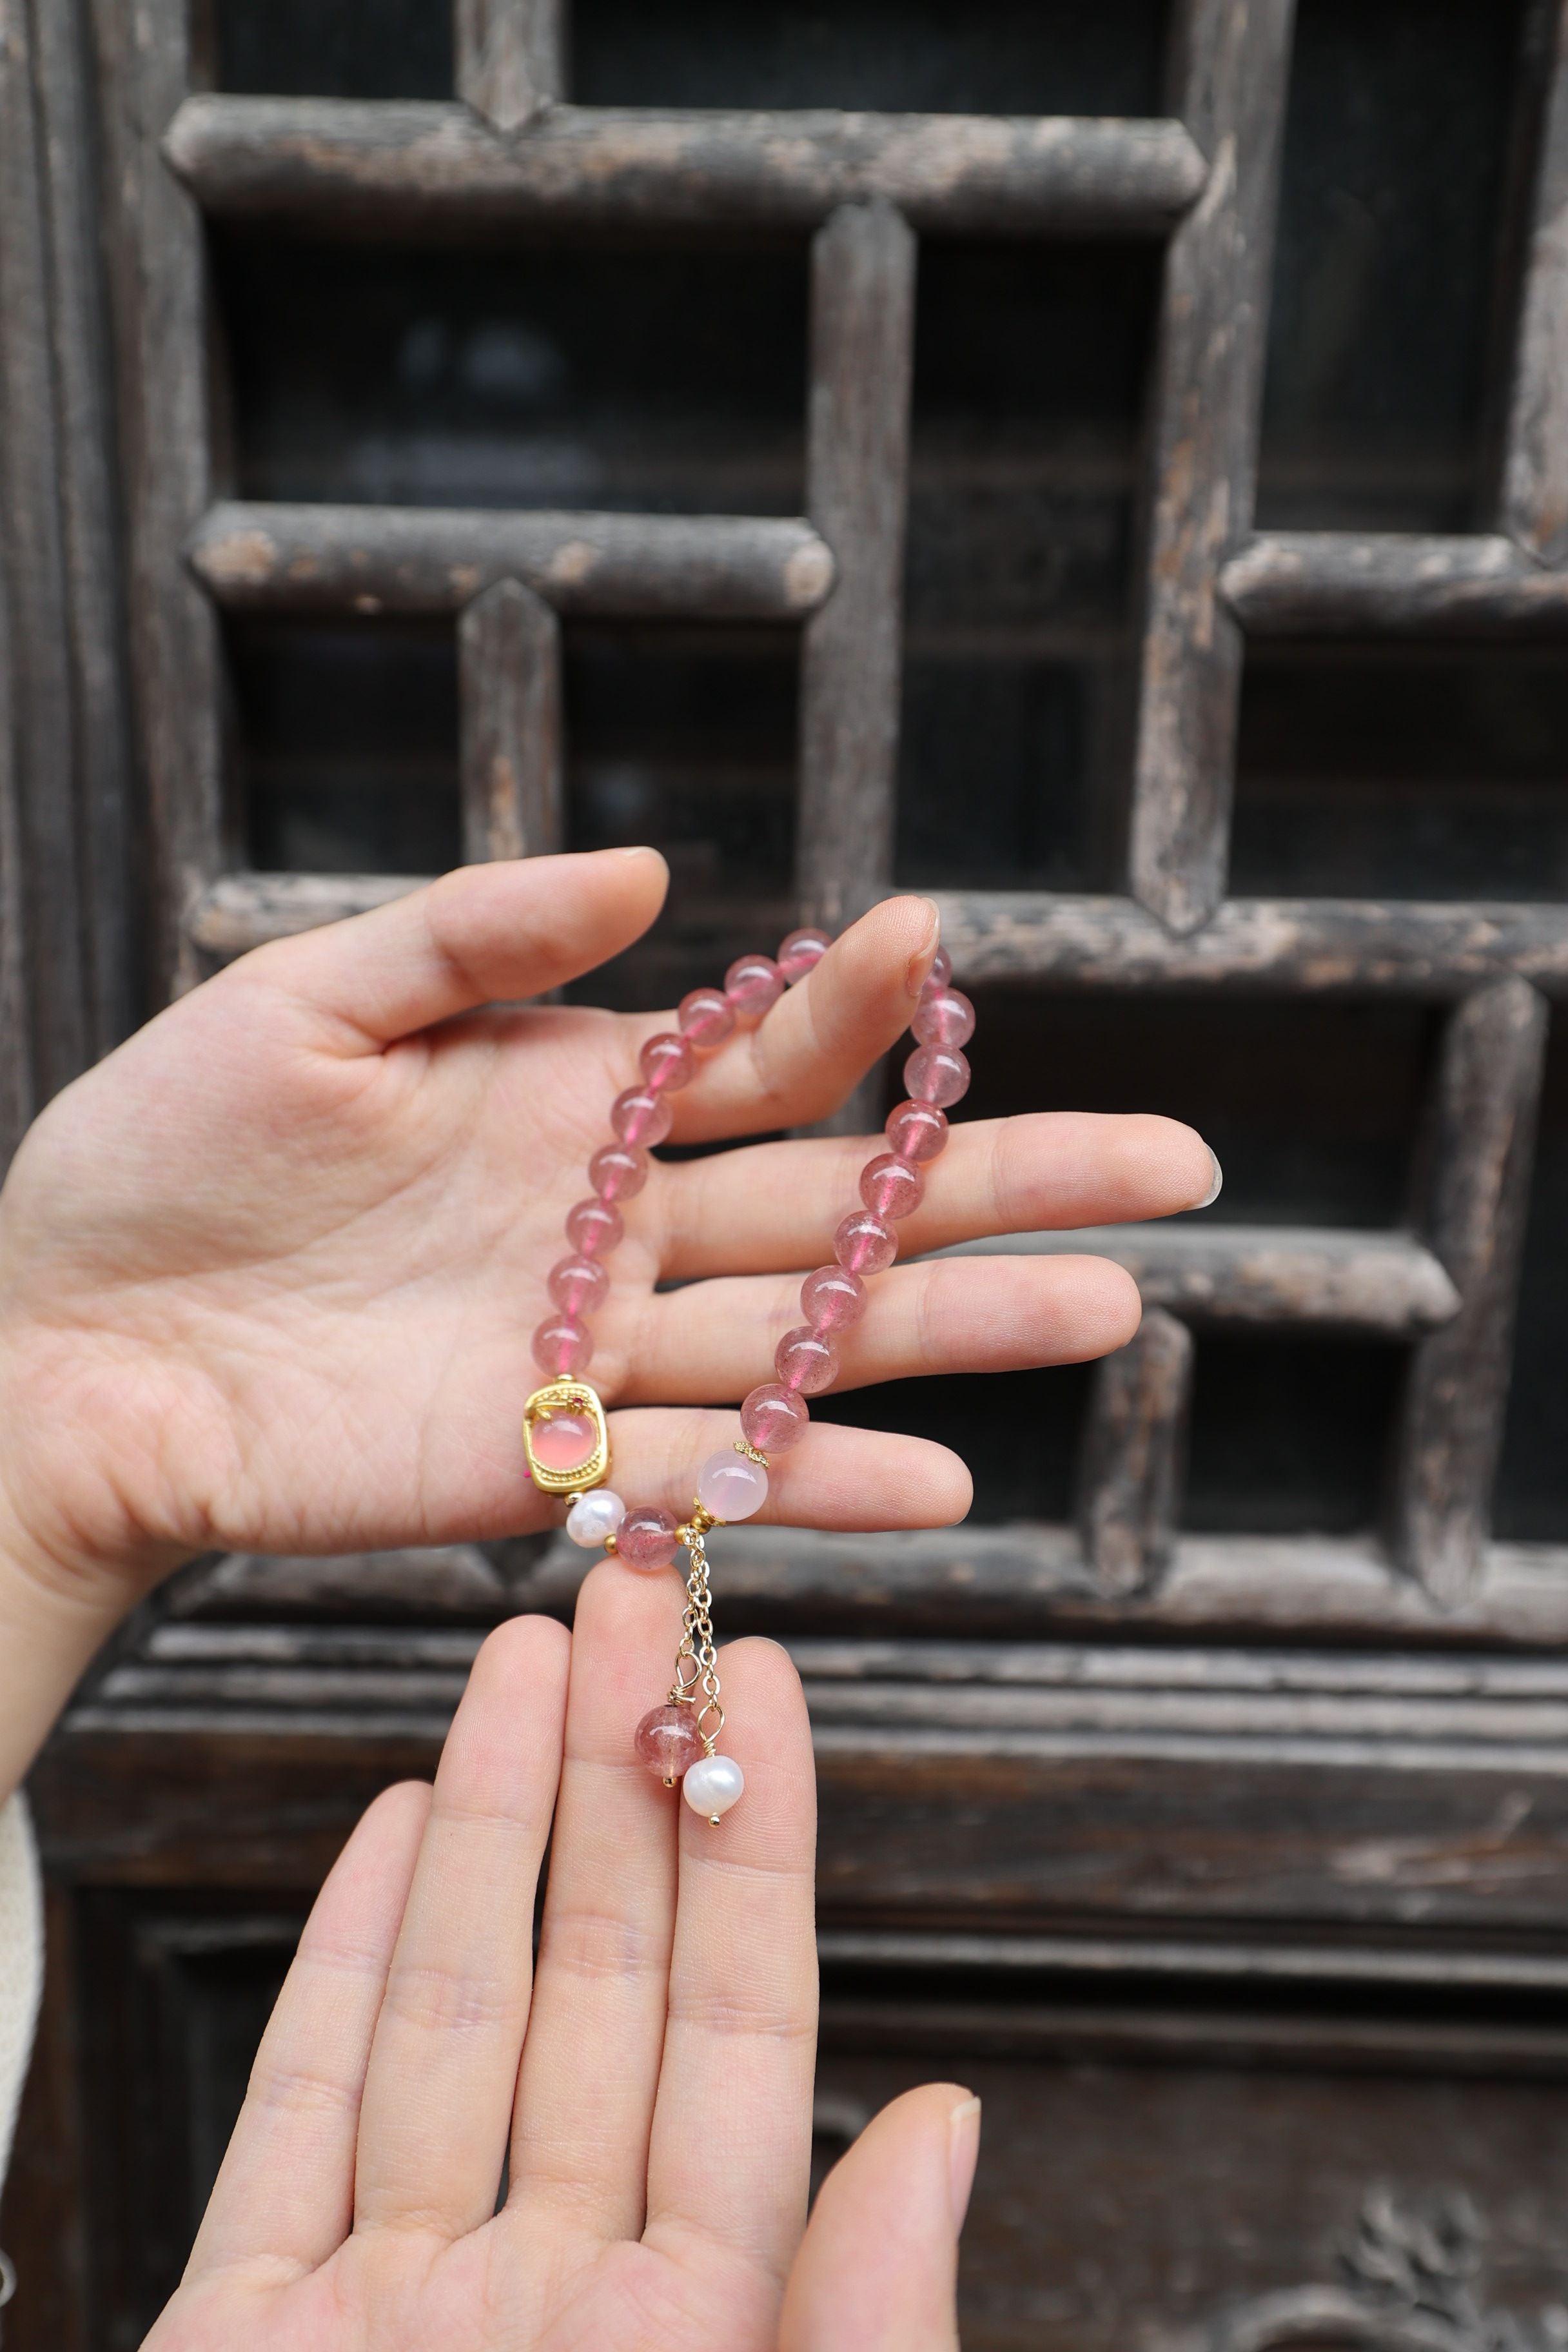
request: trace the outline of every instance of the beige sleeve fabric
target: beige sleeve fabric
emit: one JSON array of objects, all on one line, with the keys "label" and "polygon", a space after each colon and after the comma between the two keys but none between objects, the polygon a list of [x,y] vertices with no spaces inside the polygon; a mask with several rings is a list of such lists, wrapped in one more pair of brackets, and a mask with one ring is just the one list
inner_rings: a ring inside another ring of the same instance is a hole
[{"label": "beige sleeve fabric", "polygon": [[44,1953],[41,1883],[29,1819],[23,1797],[18,1791],[0,1810],[0,2181],[3,2185],[10,2156],[21,2092],[27,2068],[42,1987]]}]

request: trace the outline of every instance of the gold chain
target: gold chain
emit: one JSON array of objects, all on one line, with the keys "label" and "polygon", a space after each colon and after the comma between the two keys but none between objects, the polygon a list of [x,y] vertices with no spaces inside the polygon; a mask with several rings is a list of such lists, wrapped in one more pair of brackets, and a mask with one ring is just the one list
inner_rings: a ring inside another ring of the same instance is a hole
[{"label": "gold chain", "polygon": [[669,1693],[670,1702],[696,1706],[695,1723],[708,1756],[712,1754],[724,1721],[711,1613],[711,1595],[704,1528],[694,1513],[694,1521],[679,1528],[679,1535],[688,1552],[690,1567],[686,1589],[687,1601],[682,1622],[682,1638],[676,1658],[676,1677]]}]

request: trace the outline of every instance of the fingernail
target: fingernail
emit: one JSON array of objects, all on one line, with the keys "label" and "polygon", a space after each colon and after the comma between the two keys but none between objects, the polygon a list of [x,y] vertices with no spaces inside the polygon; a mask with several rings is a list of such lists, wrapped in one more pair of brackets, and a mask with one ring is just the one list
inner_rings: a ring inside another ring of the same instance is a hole
[{"label": "fingernail", "polygon": [[1212,1170],[1212,1183],[1203,1197],[1192,1205],[1196,1209],[1206,1208],[1218,1199],[1223,1186],[1223,1172],[1216,1156],[1210,1147],[1209,1155]]},{"label": "fingernail", "polygon": [[650,845],[619,846],[616,854],[627,857],[646,857],[650,856],[662,858],[662,854]]},{"label": "fingernail", "polygon": [[940,942],[941,915],[936,903],[926,898],[923,902],[928,910],[928,921],[921,945],[910,960],[906,978],[907,993],[917,999],[928,976]]},{"label": "fingernail", "polygon": [[955,2231],[963,2229],[970,2200],[980,2143],[982,2103],[978,2096],[972,2096],[951,2111],[949,2128],[950,2194]]}]

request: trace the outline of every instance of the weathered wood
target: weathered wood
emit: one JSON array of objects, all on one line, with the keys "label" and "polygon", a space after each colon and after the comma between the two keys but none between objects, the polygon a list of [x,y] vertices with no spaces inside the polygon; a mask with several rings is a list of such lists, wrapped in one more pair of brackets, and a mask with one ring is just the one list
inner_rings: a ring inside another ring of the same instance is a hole
[{"label": "weathered wood", "polygon": [[521,582],[503,579],[465,609],[458,626],[461,730],[460,757],[465,856],[472,862],[558,852],[564,845],[562,764],[561,656],[559,624],[552,608]]},{"label": "weathered wood", "polygon": [[883,200],[900,208],[920,229],[1038,235],[1149,235],[1166,231],[1200,193],[1204,160],[1178,121],[816,112],[650,111],[551,106],[512,138],[499,136],[464,106],[201,95],[188,100],[170,123],[164,151],[173,168],[210,214],[367,220],[631,222],[641,226],[721,220],[812,228],[842,205]]},{"label": "weathered wood", "polygon": [[1528,242],[1503,469],[1501,521],[1515,541],[1544,563],[1558,565],[1568,556],[1568,8],[1555,7],[1550,50],[1544,61],[1547,88]]},{"label": "weathered wood", "polygon": [[564,0],[454,0],[458,94],[498,131],[513,132],[563,94],[564,29],[563,19]]},{"label": "weathered wood", "polygon": [[1173,1549],[1184,1469],[1185,1442],[1191,1402],[1194,1343],[1188,1328],[1160,1307],[1146,1306],[1141,1329],[1131,1341],[1102,1360],[1096,1371],[1084,1435],[1079,1474],[1079,1524],[1086,1559],[1099,1588],[1109,1596],[1125,1596],[1146,1588],[1168,1565]]},{"label": "weathered wood", "polygon": [[1249,635],[1487,635],[1557,636],[1568,632],[1568,582],[1532,561],[1501,535],[1443,536],[1395,533],[1296,532],[1256,537],[1223,568],[1222,594]]},{"label": "weathered wood", "polygon": [[1167,258],[1152,397],[1152,508],[1146,521],[1146,603],[1129,851],[1131,894],[1176,933],[1188,933],[1208,919],[1224,894],[1241,654],[1240,630],[1217,594],[1220,566],[1251,522],[1268,286],[1293,8],[1291,0],[1186,0],[1178,20],[1178,110],[1210,162],[1205,194],[1173,237]]},{"label": "weathered wood", "polygon": [[486,1554],[474,1546],[451,1546],[321,1557],[228,1554],[190,1569],[166,1591],[163,1603],[174,1620],[293,1619],[302,1615],[489,1623],[509,1612],[507,1587]]},{"label": "weathered wood", "polygon": [[1463,1303],[1457,1316],[1414,1351],[1402,1417],[1394,1500],[1393,1545],[1396,1559],[1443,1604],[1469,1598],[1482,1576],[1493,1480],[1501,1438],[1547,1026],[1545,1002],[1525,982],[1512,977],[1474,992],[1449,1017],[1430,1118],[1417,1217],[1426,1239],[1457,1284]]},{"label": "weathered wood", "polygon": [[365,911],[422,887],[431,877],[300,875],[243,872],[223,876],[200,896],[188,918],[187,939],[190,949],[203,959],[228,960],[276,938],[288,936]]},{"label": "weathered wood", "polygon": [[500,580],[513,578],[560,610],[629,616],[800,620],[826,596],[834,581],[833,557],[811,525],[796,520],[225,502],[208,510],[187,543],[189,565],[220,604],[243,610],[442,613],[460,611]]}]

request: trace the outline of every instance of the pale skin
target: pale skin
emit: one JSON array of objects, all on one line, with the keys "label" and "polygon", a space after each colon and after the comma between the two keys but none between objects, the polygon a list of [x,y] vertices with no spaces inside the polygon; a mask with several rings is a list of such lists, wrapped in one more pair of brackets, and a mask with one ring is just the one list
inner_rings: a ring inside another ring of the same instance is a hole
[{"label": "pale skin", "polygon": [[[248,2099],[183,2285],[150,2340],[158,2351],[398,2352],[426,2347],[638,2352],[721,2341],[732,2352],[932,2352],[953,2345],[956,2244],[978,2143],[978,2110],[960,2085],[926,2085],[885,2110],[835,2171],[805,2228],[816,2011],[812,1749],[798,1680],[781,1649],[751,1640],[723,1651],[728,1748],[745,1768],[746,1797],[717,1831],[682,1808],[630,1757],[629,1730],[669,1681],[679,1584],[606,1560],[585,1582],[574,1631],[528,1617],[499,1628],[481,1651],[431,1789],[397,1787],[370,1808],[321,1893],[259,2055]],[[560,1519],[524,1478],[518,1423],[563,1223],[642,1041],[671,1018],[520,1005],[618,953],[657,916],[667,876],[650,850],[471,868],[373,914],[258,951],[182,1001],[56,1101],[28,1134],[0,1198],[0,1793],[16,1783],[94,1649],[160,1575],[206,1549],[318,1553],[498,1538]],[[862,1139],[773,1143],[658,1169],[626,1213],[590,1374],[611,1408],[616,1486],[632,1499],[687,1508],[695,1465],[735,1433],[734,1407],[793,1320],[799,1271],[821,1261],[869,1147]],[[905,1029],[937,945],[934,908],[909,897],[876,908],[749,1034],[731,1041],[677,1099],[676,1141],[770,1132],[820,1118]],[[1193,1131],[1164,1119],[1044,1116],[957,1126],[900,1239],[904,1256],[988,1234],[1168,1214],[1208,1193],[1213,1161]],[[1081,1360],[1121,1345],[1138,1325],[1137,1291],[1120,1268],[1090,1258],[971,1258],[895,1266],[845,1345],[843,1383]],[[775,1466],[767,1517],[813,1528],[938,1527],[963,1517],[971,1482],[956,1455],[915,1438],[819,1425]],[[529,1932],[546,1838],[552,1853],[537,1971]]]}]

